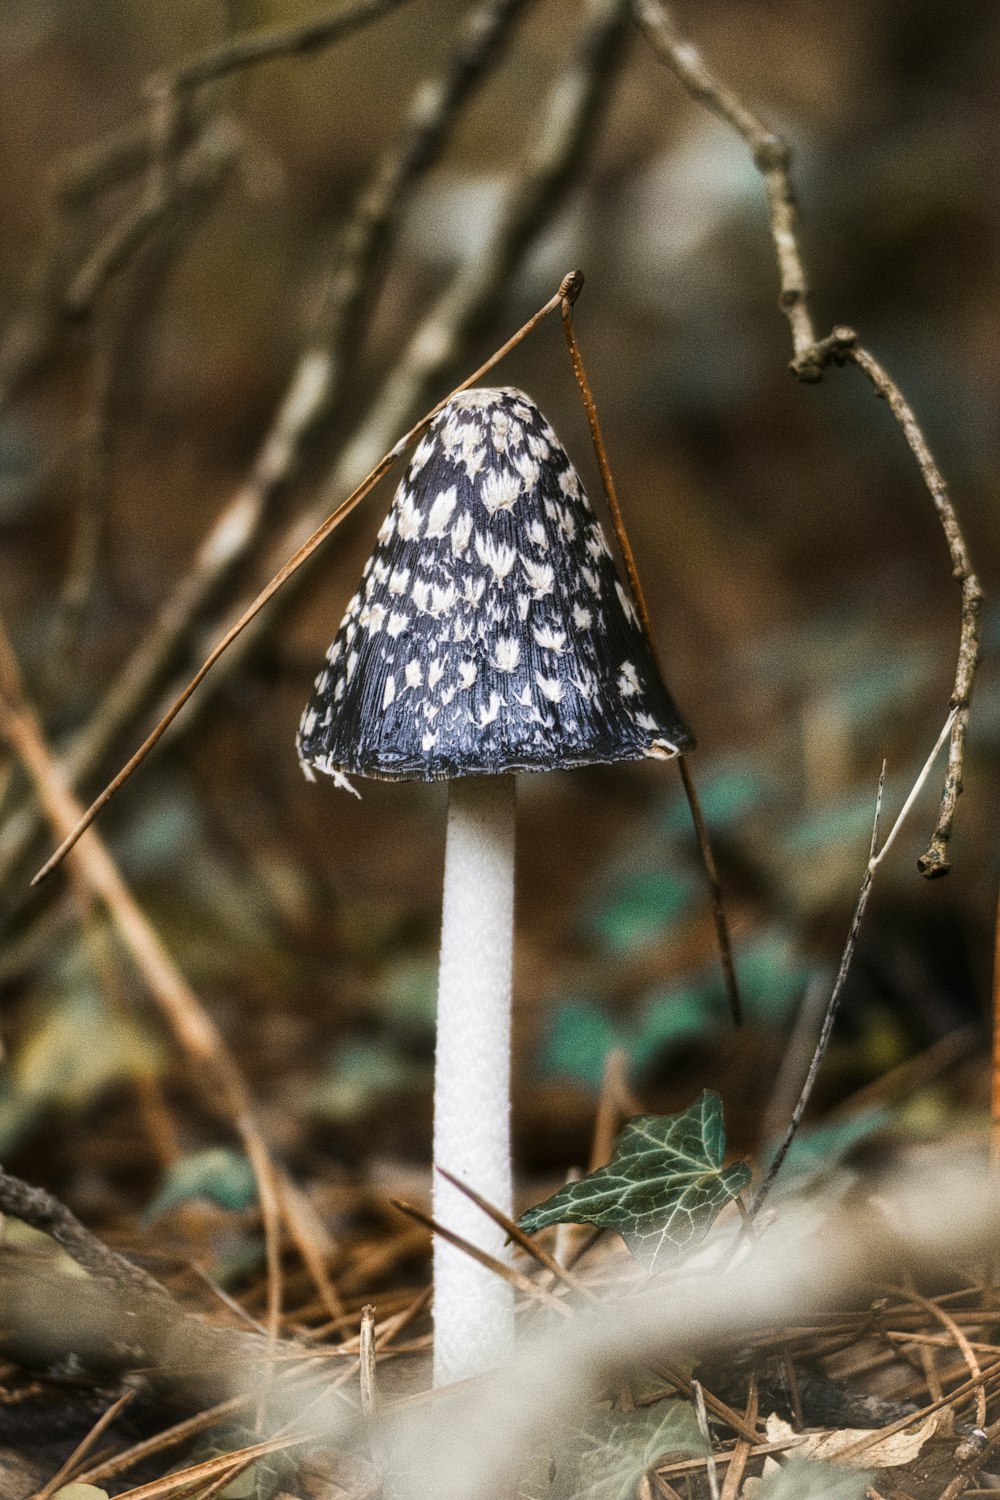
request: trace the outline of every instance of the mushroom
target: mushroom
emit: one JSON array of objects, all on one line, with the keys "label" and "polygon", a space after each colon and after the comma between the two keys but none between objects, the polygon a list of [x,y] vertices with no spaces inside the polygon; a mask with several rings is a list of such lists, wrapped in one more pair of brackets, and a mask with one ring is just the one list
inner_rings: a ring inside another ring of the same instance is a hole
[{"label": "mushroom", "polygon": [[[298,752],[306,777],[322,771],[351,792],[350,774],[392,780],[449,781],[438,1008],[434,1108],[434,1161],[512,1217],[509,1105],[515,774],[680,754],[694,744],[658,672],[601,528],[566,452],[537,406],[520,391],[508,388],[469,390],[447,402],[417,446],[298,728]],[[504,1364],[513,1351],[513,1287],[438,1235],[434,1247],[434,1379],[437,1386]],[[434,1215],[438,1223],[497,1258],[505,1259],[504,1232],[440,1174],[434,1174]]]}]

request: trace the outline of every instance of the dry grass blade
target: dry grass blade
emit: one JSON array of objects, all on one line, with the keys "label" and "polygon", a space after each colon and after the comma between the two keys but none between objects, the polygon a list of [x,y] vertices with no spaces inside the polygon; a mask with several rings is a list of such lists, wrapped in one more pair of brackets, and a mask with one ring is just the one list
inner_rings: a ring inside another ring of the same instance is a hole
[{"label": "dry grass blade", "polygon": [[224,1477],[228,1480],[237,1476],[232,1471],[242,1472],[250,1464],[272,1453],[282,1452],[315,1441],[317,1435],[308,1433],[291,1436],[282,1436],[264,1440],[233,1453],[221,1455],[149,1483],[123,1492],[118,1496],[118,1500],[174,1500]]},{"label": "dry grass blade", "polygon": [[554,296],[487,360],[440,401],[406,433],[278,571],[218,643],[188,684],[133,756],[81,816],[51,856],[33,877],[32,884],[37,885],[51,873],[74,846],[110,799],[128,779],[158,742],[215,664],[258,613],[368,494],[412,443],[420,437],[436,416],[453,397],[479,381],[568,297],[576,297],[582,284],[582,273],[574,271],[567,274]]},{"label": "dry grass blade", "polygon": [[31,1496],[29,1500],[46,1500],[70,1478],[100,1437],[114,1421],[117,1416],[134,1397],[136,1392],[127,1390],[123,1395],[113,1402],[94,1424],[65,1461],[48,1482]]},{"label": "dry grass blade", "polygon": [[394,1197],[391,1202],[398,1210],[465,1253],[531,1299],[555,1310],[564,1316],[569,1316],[570,1312],[565,1303],[540,1287],[528,1277],[496,1259],[437,1222],[433,1217],[417,1207]]},{"label": "dry grass blade", "polygon": [[252,1396],[234,1397],[173,1425],[155,1436],[136,1443],[124,1452],[80,1472],[76,1477],[76,1482],[96,1485],[105,1480],[113,1479],[144,1461],[220,1424],[251,1404]]},{"label": "dry grass blade", "polygon": [[510,1238],[535,1259],[538,1264],[548,1271],[568,1288],[579,1293],[591,1302],[599,1300],[589,1287],[553,1257],[515,1222],[497,1208],[470,1186],[438,1165],[435,1170],[481,1209],[485,1214],[506,1231]]},{"label": "dry grass blade", "polygon": [[[104,903],[121,937],[184,1050],[211,1078],[210,1094],[214,1109],[221,1108],[239,1134],[253,1169],[264,1227],[268,1268],[268,1331],[276,1339],[281,1308],[280,1215],[276,1170],[255,1117],[247,1087],[223,1039],[132,894],[103,843],[96,835],[78,855],[78,868],[89,889]],[[0,729],[15,750],[32,781],[49,820],[56,831],[74,826],[80,809],[62,783],[37,722],[25,699],[19,670],[5,628],[0,621]]]},{"label": "dry grass blade", "polygon": [[[886,1288],[890,1294],[911,1302],[924,1309],[940,1321],[948,1331],[962,1355],[973,1378],[981,1379],[982,1369],[970,1342],[953,1317],[941,1306],[923,1295],[913,1286],[909,1286],[903,1291],[895,1287]],[[978,1427],[985,1428],[987,1417],[985,1392],[981,1384],[976,1391],[977,1412],[976,1421]]]}]

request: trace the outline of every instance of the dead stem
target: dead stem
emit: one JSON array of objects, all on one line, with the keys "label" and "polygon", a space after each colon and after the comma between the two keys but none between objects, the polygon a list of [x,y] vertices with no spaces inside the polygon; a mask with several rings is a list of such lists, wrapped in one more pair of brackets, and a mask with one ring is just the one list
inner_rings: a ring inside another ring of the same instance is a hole
[{"label": "dead stem", "polygon": [[883,764],[877,792],[869,855],[839,967],[806,1076],[783,1138],[770,1163],[763,1181],[753,1198],[750,1212],[753,1219],[759,1215],[791,1146],[807,1105],[831,1035],[842,992],[851,964],[864,913],[873,887],[876,849],[885,773]]}]

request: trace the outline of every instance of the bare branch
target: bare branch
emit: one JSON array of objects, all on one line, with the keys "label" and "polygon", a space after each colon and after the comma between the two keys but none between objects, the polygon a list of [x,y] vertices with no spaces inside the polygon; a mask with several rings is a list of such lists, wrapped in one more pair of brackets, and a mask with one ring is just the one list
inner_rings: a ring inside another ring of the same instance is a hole
[{"label": "bare branch", "polygon": [[[482,0],[467,16],[455,53],[438,77],[420,82],[412,98],[398,145],[387,154],[361,195],[343,235],[316,330],[302,354],[248,476],[218,515],[191,563],[130,659],[122,666],[102,703],[65,749],[62,766],[74,784],[92,773],[115,740],[146,708],[172,658],[191,635],[200,614],[254,547],[275,492],[294,475],[306,443],[344,388],[348,349],[359,341],[396,228],[409,197],[446,142],[459,110],[497,59],[526,0]],[[0,879],[7,875],[39,829],[37,810],[29,805],[9,817],[0,837]],[[88,163],[82,160],[73,170],[85,179]],[[132,142],[127,139],[118,145],[123,154]]]},{"label": "bare branch", "polygon": [[791,153],[787,143],[767,126],[711,71],[696,48],[680,34],[663,0],[632,0],[635,17],[657,55],[670,67],[689,94],[729,125],[745,140],[764,182],[780,281],[779,305],[789,321],[793,348],[792,372],[801,381],[818,383],[829,364],[852,363],[866,375],[877,395],[886,400],[919,467],[944,532],[954,575],[962,590],[960,643],[950,705],[954,711],[948,765],[936,826],[928,847],[917,863],[921,873],[931,879],[949,872],[947,852],[958,798],[961,792],[965,742],[972,686],[979,655],[983,590],[974,572],[957,514],[923,431],[902,392],[876,359],[861,346],[854,330],[837,325],[826,338],[817,339],[808,304],[808,283],[797,236],[795,197],[790,173]]},{"label": "bare branch", "polygon": [[[268,1333],[276,1338],[281,1302],[281,1215],[309,1267],[317,1264],[315,1228],[294,1186],[285,1183],[271,1156],[246,1083],[220,1031],[174,962],[148,918],[135,899],[100,837],[96,833],[78,853],[79,879],[103,905],[187,1059],[209,1107],[229,1121],[244,1147],[254,1175],[264,1232],[268,1271]],[[57,836],[79,821],[82,810],[63,784],[23,690],[19,668],[4,627],[0,619],[0,733],[8,740],[32,781],[38,799]],[[325,1277],[317,1277],[317,1288],[333,1316],[342,1310]]]},{"label": "bare branch", "polygon": [[116,220],[79,266],[64,295],[64,310],[69,317],[78,318],[88,314],[103,287],[133,256],[185,199],[212,193],[235,160],[240,142],[233,125],[224,119],[209,126],[186,154],[177,158],[177,146],[181,133],[180,111],[169,95],[161,104],[162,119],[148,168],[145,189],[139,201]]},{"label": "bare branch", "polygon": [[[145,92],[150,105],[145,118],[68,155],[57,173],[53,193],[55,209],[47,247],[40,259],[26,308],[0,341],[0,410],[4,409],[46,354],[63,318],[84,316],[101,287],[156,230],[170,210],[175,192],[185,187],[184,172],[174,173],[175,160],[187,146],[192,123],[185,101],[194,88],[243,69],[281,57],[323,48],[408,2],[404,0],[356,0],[334,13],[296,26],[273,29],[237,39],[148,81]],[[74,264],[64,242],[69,227],[109,189],[127,181],[141,171],[147,173],[141,200],[127,208],[99,241]]]},{"label": "bare branch", "polygon": [[91,1279],[71,1278],[31,1257],[9,1251],[3,1255],[0,1276],[3,1342],[15,1357],[32,1357],[52,1363],[71,1358],[84,1368],[152,1368],[158,1377],[173,1381],[207,1380],[217,1388],[247,1387],[249,1373],[264,1362],[269,1345],[258,1335],[211,1325],[187,1313],[158,1281],[132,1262],[108,1247],[51,1194],[0,1169],[0,1210],[52,1238]]},{"label": "bare branch", "polygon": [[33,1186],[10,1174],[0,1166],[0,1213],[11,1215],[50,1237],[88,1274],[107,1281],[132,1295],[156,1299],[162,1304],[175,1307],[173,1299],[163,1286],[140,1267],[111,1249],[84,1227],[66,1206],[42,1188]]},{"label": "bare branch", "polygon": [[398,9],[410,0],[354,0],[353,4],[345,4],[335,13],[289,27],[271,29],[238,38],[154,78],[147,87],[149,93],[187,90],[219,79],[238,71],[272,61],[277,58],[310,52],[331,45],[350,33]]},{"label": "bare branch", "polygon": [[960,524],[944,479],[932,455],[923,432],[902,392],[884,369],[868,351],[855,344],[848,347],[845,356],[867,376],[877,394],[887,402],[917,462],[937,512],[952,561],[952,576],[960,583],[962,595],[960,643],[950,705],[953,715],[947,772],[937,823],[928,847],[918,860],[918,869],[929,879],[946,874],[950,868],[947,853],[957,802],[962,790],[964,752],[973,683],[978,662],[984,592],[972,566]]},{"label": "bare branch", "polygon": [[456,53],[439,77],[421,83],[411,100],[400,143],[384,157],[361,194],[341,240],[336,264],[326,288],[319,323],[319,341],[340,356],[339,367],[342,376],[345,353],[355,345],[381,278],[380,274],[399,219],[414,186],[436,159],[463,104],[489,67],[495,64],[515,22],[525,7],[526,0],[483,0],[467,16]]},{"label": "bare branch", "polygon": [[710,69],[697,49],[680,33],[662,0],[634,0],[634,14],[657,56],[670,67],[688,93],[735,130],[748,145],[766,186],[771,229],[780,276],[780,306],[789,322],[799,379],[820,380],[823,366],[816,367],[812,359],[816,337],[808,305],[808,283],[797,239],[797,207],[790,174],[791,152],[786,142],[766,126]]},{"label": "bare branch", "polygon": [[[264,591],[244,605],[194,679],[183,688],[149,738],[87,812],[86,817],[36,875],[35,883],[50,872],[157,740],[221,656],[227,651],[230,671],[243,658],[263,626],[260,610],[292,577],[326,537],[375,485],[450,396],[445,397],[400,439],[396,436],[431,384],[452,367],[460,349],[486,319],[508,279],[542,225],[550,221],[596,129],[621,48],[627,17],[627,0],[592,0],[590,15],[571,63],[557,82],[525,166],[512,188],[505,214],[479,258],[462,269],[416,331],[362,427],[339,460],[320,500],[285,531],[274,551],[276,572]],[[475,383],[567,296],[574,297],[583,278],[572,272],[549,302],[458,388]],[[349,488],[352,492],[331,511],[329,502]],[[236,651],[228,649],[240,637]],[[286,602],[294,592],[285,589]]]}]

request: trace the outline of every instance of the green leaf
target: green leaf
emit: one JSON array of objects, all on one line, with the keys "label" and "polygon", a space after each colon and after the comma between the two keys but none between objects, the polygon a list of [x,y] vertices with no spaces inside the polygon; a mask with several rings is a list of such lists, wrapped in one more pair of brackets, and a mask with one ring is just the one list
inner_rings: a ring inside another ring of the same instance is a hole
[{"label": "green leaf", "polygon": [[539,1068],[544,1076],[557,1075],[574,1079],[595,1089],[600,1086],[608,1053],[616,1046],[625,1044],[624,1037],[605,1008],[595,1002],[587,1000],[566,1000],[555,1009],[539,1062]]},{"label": "green leaf", "polygon": [[781,929],[772,929],[738,950],[736,959],[745,1016],[763,1025],[785,1027],[797,1009],[812,972],[799,958],[793,938]]},{"label": "green leaf", "polygon": [[705,1038],[726,1023],[726,1013],[714,981],[698,989],[687,987],[653,991],[645,997],[630,1050],[635,1066],[642,1067],[666,1054],[670,1048]]},{"label": "green leaf", "polygon": [[872,1135],[886,1129],[892,1122],[892,1113],[883,1106],[873,1106],[868,1109],[810,1130],[797,1132],[787,1155],[782,1170],[786,1177],[798,1174],[812,1174],[834,1168],[852,1148]]},{"label": "green leaf", "polygon": [[435,1029],[438,980],[438,963],[436,955],[430,956],[408,954],[386,968],[381,987],[385,1008],[391,1018],[394,1031],[404,1030],[416,1036],[433,1038]]},{"label": "green leaf", "polygon": [[196,1198],[204,1198],[227,1210],[238,1211],[249,1206],[256,1196],[256,1184],[250,1163],[243,1153],[228,1148],[217,1147],[206,1149],[181,1158],[167,1171],[162,1185],[147,1209],[146,1220],[150,1222],[179,1205]]},{"label": "green leaf", "polygon": [[518,1223],[528,1234],[559,1222],[590,1223],[618,1231],[633,1255],[651,1273],[661,1269],[703,1238],[722,1208],[749,1183],[751,1173],[743,1162],[722,1168],[725,1140],[721,1098],[707,1089],[689,1109],[675,1116],[639,1116],[628,1123],[622,1131],[610,1163],[560,1191],[522,1216]]},{"label": "green leaf", "polygon": [[679,869],[648,869],[629,873],[620,880],[594,913],[589,924],[594,935],[607,952],[618,955],[630,956],[658,941],[690,904],[697,887],[693,877]]},{"label": "green leaf", "polygon": [[[732,827],[743,817],[773,796],[773,786],[763,775],[743,767],[724,765],[707,771],[702,766],[699,781],[699,799],[706,822],[713,831]],[[691,812],[685,796],[673,794],[660,819],[659,827],[664,834],[691,838]]]},{"label": "green leaf", "polygon": [[[591,1412],[561,1433],[548,1464],[535,1463],[530,1477],[523,1479],[518,1500],[634,1500],[638,1483],[651,1466],[667,1454],[700,1455],[705,1449],[692,1408],[686,1402],[671,1399],[654,1407],[625,1412],[599,1410]],[[550,1466],[555,1471],[549,1484],[546,1471]]]},{"label": "green leaf", "polygon": [[33,1012],[0,1086],[0,1155],[9,1153],[50,1109],[77,1112],[96,1101],[106,1090],[138,1077],[156,1077],[163,1065],[163,1048],[142,1022],[109,1010],[96,986],[85,978],[74,979],[74,987]]},{"label": "green leaf", "polygon": [[346,1042],[341,1046],[324,1074],[308,1094],[307,1109],[313,1115],[339,1124],[360,1119],[388,1096],[398,1096],[430,1086],[430,1063],[408,1057],[387,1041],[359,1039]]},{"label": "green leaf", "polygon": [[873,1477],[872,1473],[821,1462],[791,1459],[778,1472],[765,1477],[754,1491],[754,1500],[864,1500]]}]

